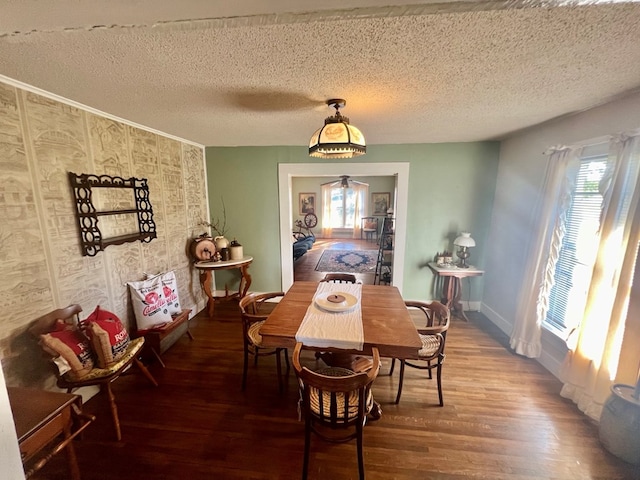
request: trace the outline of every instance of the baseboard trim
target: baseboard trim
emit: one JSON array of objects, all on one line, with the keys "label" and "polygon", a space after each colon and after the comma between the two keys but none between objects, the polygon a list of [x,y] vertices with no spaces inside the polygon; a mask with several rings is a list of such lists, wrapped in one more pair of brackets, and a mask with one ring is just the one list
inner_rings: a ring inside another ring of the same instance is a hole
[{"label": "baseboard trim", "polygon": [[509,322],[500,315],[486,304],[483,302],[479,311],[483,314],[502,331],[508,336],[510,336],[512,331],[512,326],[510,322]]},{"label": "baseboard trim", "polygon": [[[562,366],[567,350],[566,345],[560,339],[543,329],[541,338],[542,348],[541,356],[534,359],[558,379],[560,379]],[[495,325],[508,336],[510,337],[513,329],[513,325],[486,304],[482,304],[481,312]]]}]

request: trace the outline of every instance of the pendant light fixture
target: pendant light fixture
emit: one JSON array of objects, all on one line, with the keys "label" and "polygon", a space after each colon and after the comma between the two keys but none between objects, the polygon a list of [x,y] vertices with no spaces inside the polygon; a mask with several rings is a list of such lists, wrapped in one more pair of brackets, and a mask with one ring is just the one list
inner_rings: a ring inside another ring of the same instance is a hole
[{"label": "pendant light fixture", "polygon": [[313,157],[324,158],[350,158],[362,155],[366,153],[366,145],[364,136],[359,129],[349,123],[349,119],[341,114],[339,110],[346,105],[346,100],[342,99],[331,99],[326,102],[328,106],[334,107],[336,111],[335,115],[326,118],[323,126],[313,134],[309,143],[309,155]]},{"label": "pendant light fixture", "polygon": [[339,179],[334,180],[321,184],[322,187],[328,186],[328,185],[335,188],[339,187],[344,189],[349,188],[353,188],[354,185],[361,186],[369,186],[369,184],[356,180],[351,179],[350,175],[341,175]]}]

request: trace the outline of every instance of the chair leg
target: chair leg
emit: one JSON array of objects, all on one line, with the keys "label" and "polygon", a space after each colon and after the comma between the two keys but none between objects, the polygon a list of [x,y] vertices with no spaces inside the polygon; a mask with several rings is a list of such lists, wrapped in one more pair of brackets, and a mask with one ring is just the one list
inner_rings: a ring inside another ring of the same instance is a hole
[{"label": "chair leg", "polygon": [[146,367],[138,358],[134,358],[134,362],[148,380],[156,387],[158,387],[158,383]]},{"label": "chair leg", "polygon": [[431,360],[427,361],[427,366],[429,367],[428,374],[429,375],[428,378],[430,379],[434,378],[432,376]]},{"label": "chair leg", "polygon": [[310,425],[311,420],[307,417],[305,423],[305,440],[304,453],[303,468],[302,479],[306,480],[308,475],[309,457],[310,452],[311,432],[311,423]]},{"label": "chair leg", "polygon": [[395,358],[392,358],[390,369],[388,375],[391,377],[394,371],[395,365]]},{"label": "chair leg", "polygon": [[287,375],[289,374],[290,370],[290,364],[288,355],[288,351],[287,349],[283,349],[284,353],[286,366],[286,371]]},{"label": "chair leg", "polygon": [[115,402],[115,397],[113,394],[111,386],[111,382],[102,383],[102,387],[107,397],[109,404],[112,417],[116,435],[116,440],[119,441],[121,440],[121,432],[117,406]]},{"label": "chair leg", "polygon": [[403,385],[403,381],[405,366],[405,362],[404,360],[400,360],[400,367],[399,382],[397,396],[395,402],[397,404],[399,403],[401,396]]},{"label": "chair leg", "polygon": [[248,369],[248,361],[249,361],[248,357],[249,353],[248,348],[245,344],[244,353],[244,357],[243,374],[241,390],[244,391],[246,386],[247,373]]},{"label": "chair leg", "polygon": [[440,406],[444,406],[443,397],[442,386],[441,381],[442,365],[440,362],[437,367],[437,383],[439,399],[439,404]]},{"label": "chair leg", "polygon": [[279,392],[282,393],[283,391],[282,368],[281,367],[281,349],[277,349],[276,354],[277,372],[278,380]]},{"label": "chair leg", "polygon": [[363,451],[363,426],[362,422],[358,421],[356,425],[357,433],[357,453],[358,457],[359,477],[360,480],[365,480],[364,466]]}]

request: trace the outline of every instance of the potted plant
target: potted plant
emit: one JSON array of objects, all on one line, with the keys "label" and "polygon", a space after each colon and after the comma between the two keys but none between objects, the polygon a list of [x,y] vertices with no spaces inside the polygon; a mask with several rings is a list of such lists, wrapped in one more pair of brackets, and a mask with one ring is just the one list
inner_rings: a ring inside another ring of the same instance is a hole
[{"label": "potted plant", "polygon": [[618,457],[634,465],[640,465],[640,366],[635,385],[615,384],[611,387],[611,394],[604,404],[600,420],[599,431],[600,441],[607,450]]}]

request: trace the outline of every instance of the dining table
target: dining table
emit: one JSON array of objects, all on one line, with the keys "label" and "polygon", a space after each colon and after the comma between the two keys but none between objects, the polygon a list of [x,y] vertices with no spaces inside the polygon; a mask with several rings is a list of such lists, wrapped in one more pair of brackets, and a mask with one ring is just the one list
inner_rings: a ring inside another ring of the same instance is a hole
[{"label": "dining table", "polygon": [[[292,348],[300,340],[306,347],[324,351],[348,352],[370,354],[373,346],[377,347],[381,357],[387,357],[403,359],[417,359],[422,344],[403,298],[397,287],[390,285],[370,285],[296,281],[287,292],[268,317],[260,330],[264,347]],[[360,331],[361,338],[359,342],[349,343],[337,333],[341,322],[348,323]],[[353,302],[344,302],[344,312],[337,308],[326,310],[328,294],[335,294],[349,299],[356,298]],[[322,338],[316,341],[306,335],[316,330],[308,328],[303,336],[304,325],[311,319],[315,320],[317,329],[322,329],[327,326],[321,334]]]}]

